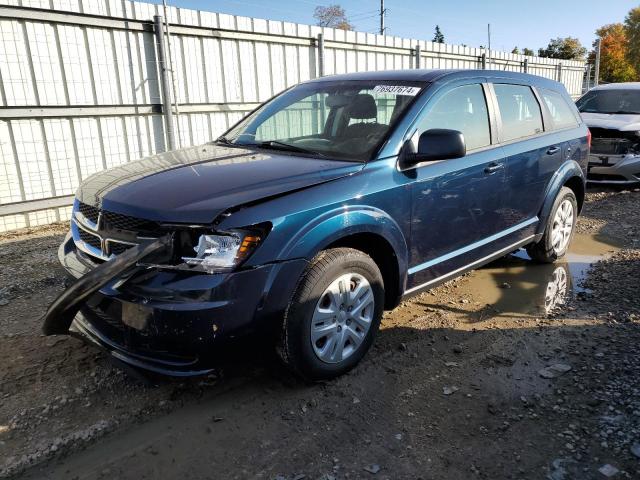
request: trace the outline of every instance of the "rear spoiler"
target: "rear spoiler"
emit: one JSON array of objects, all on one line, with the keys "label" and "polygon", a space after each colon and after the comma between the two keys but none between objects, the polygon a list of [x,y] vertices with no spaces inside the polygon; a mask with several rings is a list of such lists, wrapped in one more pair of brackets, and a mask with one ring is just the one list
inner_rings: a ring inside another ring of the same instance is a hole
[{"label": "rear spoiler", "polygon": [[157,239],[146,241],[101,264],[71,284],[49,307],[43,318],[43,331],[44,335],[68,334],[73,320],[84,302],[93,294],[115,278],[123,275],[134,269],[140,260],[151,255],[170,252],[172,243],[172,235],[166,235]]}]

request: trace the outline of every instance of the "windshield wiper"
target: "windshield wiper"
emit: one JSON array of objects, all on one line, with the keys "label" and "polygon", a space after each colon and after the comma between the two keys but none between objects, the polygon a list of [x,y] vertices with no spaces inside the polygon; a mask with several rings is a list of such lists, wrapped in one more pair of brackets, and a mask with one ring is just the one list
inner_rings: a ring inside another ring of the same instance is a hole
[{"label": "windshield wiper", "polygon": [[303,153],[311,154],[323,157],[326,156],[321,153],[313,150],[279,141],[275,140],[269,140],[265,141],[254,144],[263,148],[271,148],[281,150]]},{"label": "windshield wiper", "polygon": [[215,143],[218,143],[226,145],[236,145],[236,144],[226,137],[222,136],[219,136],[215,141]]}]

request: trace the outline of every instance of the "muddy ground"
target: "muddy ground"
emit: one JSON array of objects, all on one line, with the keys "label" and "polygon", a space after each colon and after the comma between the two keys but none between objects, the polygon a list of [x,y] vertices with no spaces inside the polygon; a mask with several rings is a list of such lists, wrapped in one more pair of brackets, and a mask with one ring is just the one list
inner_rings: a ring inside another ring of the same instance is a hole
[{"label": "muddy ground", "polygon": [[416,298],[387,313],[374,348],[356,370],[336,381],[309,386],[289,376],[268,349],[253,348],[229,359],[217,375],[183,382],[167,381],[147,385],[111,365],[103,353],[73,338],[40,336],[40,316],[62,288],[64,275],[56,261],[56,249],[67,226],[52,226],[0,237],[0,475],[30,478],[98,478],[325,479],[553,479],[640,478],[640,215],[640,190],[630,191],[590,192],[568,262],[550,266],[532,265],[524,254],[510,256]]}]

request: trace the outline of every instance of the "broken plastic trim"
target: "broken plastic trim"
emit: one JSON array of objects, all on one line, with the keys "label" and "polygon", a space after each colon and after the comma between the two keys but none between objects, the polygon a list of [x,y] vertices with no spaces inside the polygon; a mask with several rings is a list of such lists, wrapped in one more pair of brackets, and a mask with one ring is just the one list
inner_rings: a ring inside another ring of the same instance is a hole
[{"label": "broken plastic trim", "polygon": [[140,260],[146,257],[163,253],[170,253],[172,244],[172,235],[166,235],[152,241],[147,241],[127,250],[121,254],[98,266],[71,284],[49,307],[43,318],[43,331],[44,335],[68,334],[71,323],[87,298],[115,278],[124,274],[130,269],[135,267]]}]

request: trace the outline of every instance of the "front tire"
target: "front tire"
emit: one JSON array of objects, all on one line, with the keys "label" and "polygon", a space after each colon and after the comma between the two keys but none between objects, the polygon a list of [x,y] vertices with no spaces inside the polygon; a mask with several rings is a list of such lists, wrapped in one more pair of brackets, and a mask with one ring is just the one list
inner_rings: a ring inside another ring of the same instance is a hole
[{"label": "front tire", "polygon": [[315,257],[302,277],[294,295],[286,310],[278,350],[285,364],[298,375],[308,380],[315,381],[331,379],[347,372],[356,366],[369,349],[379,328],[384,306],[384,286],[382,276],[375,262],[367,255],[357,250],[348,248],[337,248],[324,251]]},{"label": "front tire", "polygon": [[535,261],[541,263],[553,263],[566,254],[574,234],[578,211],[577,201],[574,193],[569,187],[562,187],[556,198],[552,207],[542,239],[538,242],[526,247],[528,255]]}]

